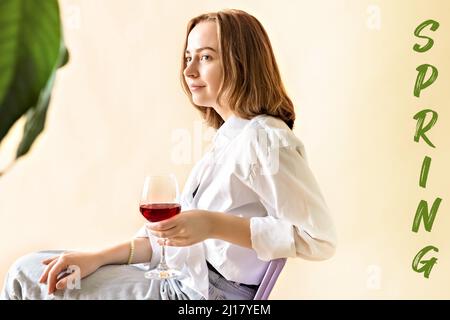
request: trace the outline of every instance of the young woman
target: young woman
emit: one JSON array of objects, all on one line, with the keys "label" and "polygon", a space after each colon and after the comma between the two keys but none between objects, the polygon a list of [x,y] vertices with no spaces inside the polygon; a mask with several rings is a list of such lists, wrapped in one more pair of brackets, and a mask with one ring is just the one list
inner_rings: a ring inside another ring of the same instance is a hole
[{"label": "young woman", "polygon": [[[330,258],[335,250],[335,231],[329,212],[318,185],[308,165],[303,144],[292,132],[295,119],[294,106],[285,91],[269,39],[263,27],[256,18],[240,10],[228,10],[199,16],[189,21],[182,63],[182,84],[191,102],[201,113],[207,124],[217,130],[212,147],[192,170],[181,196],[182,213],[164,221],[148,224],[139,231],[134,240],[96,252],[40,252],[23,257],[10,269],[2,296],[11,299],[44,299],[48,298],[93,299],[252,299],[270,260],[282,257],[300,257],[312,260],[320,260]],[[182,279],[157,281],[145,279],[139,264],[149,262],[153,267],[159,259],[158,238],[166,238],[169,262],[178,266],[183,272]],[[66,287],[74,281],[74,273],[67,276],[60,275],[71,266],[78,266],[79,277],[83,278],[77,290]]]}]

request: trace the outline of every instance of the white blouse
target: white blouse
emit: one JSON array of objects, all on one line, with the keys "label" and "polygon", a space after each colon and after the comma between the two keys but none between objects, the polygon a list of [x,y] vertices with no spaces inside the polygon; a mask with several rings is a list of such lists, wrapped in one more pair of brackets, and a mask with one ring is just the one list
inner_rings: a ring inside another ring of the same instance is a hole
[{"label": "white blouse", "polygon": [[[248,120],[232,116],[217,130],[212,147],[194,167],[187,180],[181,196],[182,211],[196,209],[222,212],[250,219],[252,250],[217,239],[209,239],[193,246],[181,248],[168,248],[167,257],[169,262],[184,268],[189,285],[207,297],[208,282],[206,260],[228,280],[248,284],[260,284],[269,260],[284,257],[300,257],[312,260],[320,260],[330,258],[335,251],[336,239],[335,229],[326,204],[316,181],[308,165],[303,144],[281,119],[265,115],[261,115]],[[159,258],[159,247],[151,235],[153,253],[151,265],[156,265]],[[147,236],[143,227],[136,236]]]}]

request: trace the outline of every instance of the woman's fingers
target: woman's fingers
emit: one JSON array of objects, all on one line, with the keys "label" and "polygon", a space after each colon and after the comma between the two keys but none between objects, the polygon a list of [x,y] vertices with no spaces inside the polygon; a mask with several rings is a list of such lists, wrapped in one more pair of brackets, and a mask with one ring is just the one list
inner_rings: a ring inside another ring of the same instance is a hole
[{"label": "woman's fingers", "polygon": [[68,265],[66,261],[60,258],[61,259],[58,259],[56,264],[54,264],[48,274],[48,278],[47,282],[48,288],[48,293],[51,294],[56,290],[56,284],[58,275],[64,270],[67,269]]},{"label": "woman's fingers", "polygon": [[179,222],[178,220],[180,215],[176,215],[168,219],[157,222],[147,222],[146,225],[148,228],[153,229],[157,231],[162,231],[170,229],[176,226]]},{"label": "woman's fingers", "polygon": [[60,256],[53,256],[55,257],[51,257],[43,260],[42,263],[46,265],[47,265],[51,262],[58,258]]},{"label": "woman's fingers", "polygon": [[66,289],[69,284],[74,285],[76,286],[80,284],[80,280],[81,280],[80,276],[80,272],[73,270],[72,269],[71,273],[66,273],[57,279],[56,285],[56,289],[60,290],[65,289]]},{"label": "woman's fingers", "polygon": [[61,290],[65,288],[67,284],[67,280],[65,280],[69,277],[68,276],[64,278],[57,282],[56,287],[57,290]]},{"label": "woman's fingers", "polygon": [[66,288],[68,283],[70,282],[73,283],[75,282],[77,277],[79,277],[79,273],[75,272],[72,273],[58,280],[56,284],[56,289],[60,290]]},{"label": "woman's fingers", "polygon": [[41,283],[45,283],[47,280],[48,274],[51,269],[57,261],[57,259],[54,259],[54,260],[48,263],[47,266],[39,279],[40,284]]},{"label": "woman's fingers", "polygon": [[179,225],[168,230],[162,231],[155,231],[151,229],[148,230],[155,236],[161,238],[168,238],[172,237],[176,235],[180,232],[181,228],[180,229]]}]

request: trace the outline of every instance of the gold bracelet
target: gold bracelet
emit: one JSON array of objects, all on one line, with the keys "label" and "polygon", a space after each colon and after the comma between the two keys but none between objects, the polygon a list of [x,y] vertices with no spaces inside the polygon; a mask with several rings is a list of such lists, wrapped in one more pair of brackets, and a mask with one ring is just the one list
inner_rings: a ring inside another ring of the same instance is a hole
[{"label": "gold bracelet", "polygon": [[130,246],[130,252],[127,263],[128,265],[131,264],[132,261],[134,256],[135,247],[134,242],[134,238],[132,241],[131,239]]}]

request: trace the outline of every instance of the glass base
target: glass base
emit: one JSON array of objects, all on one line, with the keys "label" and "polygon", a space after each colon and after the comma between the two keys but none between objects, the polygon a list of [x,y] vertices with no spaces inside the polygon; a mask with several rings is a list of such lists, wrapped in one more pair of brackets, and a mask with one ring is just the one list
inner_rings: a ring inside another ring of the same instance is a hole
[{"label": "glass base", "polygon": [[166,269],[168,270],[160,269],[152,269],[144,274],[145,278],[154,280],[171,279],[175,279],[180,277],[182,273],[180,271],[173,269]]}]

